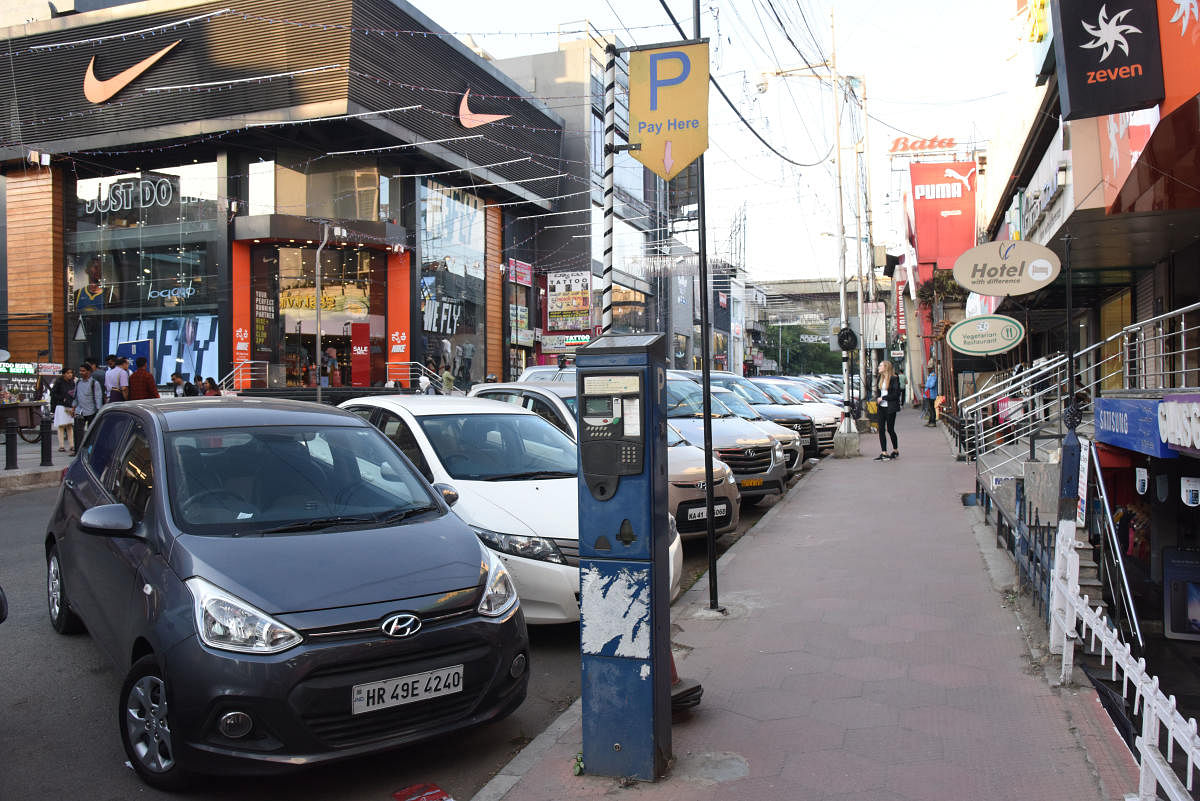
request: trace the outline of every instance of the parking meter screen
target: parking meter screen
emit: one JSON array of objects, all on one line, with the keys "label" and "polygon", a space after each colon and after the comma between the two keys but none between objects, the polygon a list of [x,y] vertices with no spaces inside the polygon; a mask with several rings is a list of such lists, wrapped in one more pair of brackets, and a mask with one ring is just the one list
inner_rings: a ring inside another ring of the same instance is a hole
[{"label": "parking meter screen", "polygon": [[587,398],[585,401],[585,408],[584,413],[586,417],[612,418],[613,414],[613,404],[611,396],[604,398]]}]

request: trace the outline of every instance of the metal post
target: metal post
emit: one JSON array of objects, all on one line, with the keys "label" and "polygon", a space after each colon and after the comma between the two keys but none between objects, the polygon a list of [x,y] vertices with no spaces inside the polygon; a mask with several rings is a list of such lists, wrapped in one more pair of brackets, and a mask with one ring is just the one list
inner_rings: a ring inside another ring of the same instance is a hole
[{"label": "metal post", "polygon": [[41,466],[46,467],[53,466],[51,432],[52,430],[51,421],[48,416],[42,415],[40,426],[41,442]]},{"label": "metal post", "polygon": [[316,337],[315,341],[317,372],[317,402],[322,403],[322,380],[321,375],[324,359],[321,347],[322,343],[321,296],[322,289],[321,278],[321,258],[322,252],[329,239],[329,231],[330,227],[327,222],[322,222],[322,239],[316,251],[315,266],[315,313]]},{"label": "metal post", "polygon": [[[706,227],[705,178],[704,155],[697,159],[698,215],[698,259],[701,305],[701,326],[703,441],[705,460],[706,539],[708,560],[709,609],[719,610],[718,591],[716,541],[714,514],[714,494],[711,391],[711,334],[709,306],[711,299],[707,264]],[[693,0],[694,39],[699,40],[701,36],[701,17],[700,0]]]},{"label": "metal post", "polygon": [[[836,66],[836,40],[834,11],[831,11],[831,72],[833,84],[835,156],[837,193],[837,236],[839,244],[839,295],[840,329],[844,329],[848,326],[847,313],[845,225],[844,218],[844,199],[842,183],[842,164],[840,131],[841,85]],[[835,453],[844,456],[857,455],[858,449],[856,424],[849,412],[851,408],[852,388],[850,372],[850,353],[842,350],[842,375],[844,384],[843,407],[846,413],[843,417],[839,434],[844,440],[840,450],[835,444]],[[853,440],[852,444],[846,443],[847,436]]]},{"label": "metal post", "polygon": [[863,284],[864,280],[862,230],[862,197],[860,190],[861,161],[856,147],[855,172],[856,233],[856,262],[857,276],[856,295],[857,311],[859,316],[861,333],[859,340],[860,399],[864,402],[861,406],[865,410],[865,402],[868,397],[869,380],[873,374],[868,368],[866,341],[868,328],[864,308]]},{"label": "metal post", "polygon": [[[869,134],[870,118],[868,113],[867,92],[865,78],[859,77],[859,81],[862,88],[862,108],[864,124],[864,136],[863,159],[865,178],[865,191],[864,200],[866,223],[866,244],[869,266],[869,298],[872,303],[876,302],[875,269],[875,253],[874,249],[870,159]],[[878,351],[873,360],[873,364],[882,361],[886,354],[882,351]],[[887,349],[886,332],[885,328],[885,350]]]},{"label": "metal post", "polygon": [[606,45],[604,136],[603,171],[603,264],[601,288],[602,292],[602,333],[608,334],[612,325],[612,281],[613,259],[614,193],[615,124],[615,92],[617,47],[611,42]]},{"label": "metal post", "polygon": [[17,445],[18,427],[15,419],[10,418],[5,421],[5,470],[14,470],[18,468],[17,457]]}]

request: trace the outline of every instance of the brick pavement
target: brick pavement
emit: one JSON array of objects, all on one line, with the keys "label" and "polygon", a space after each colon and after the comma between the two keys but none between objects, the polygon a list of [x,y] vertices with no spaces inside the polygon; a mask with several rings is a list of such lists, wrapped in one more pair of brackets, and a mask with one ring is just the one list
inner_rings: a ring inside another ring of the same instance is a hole
[{"label": "brick pavement", "polygon": [[[703,578],[673,609],[680,672],[704,682],[704,702],[673,725],[675,764],[667,780],[625,786],[614,778],[571,775],[572,758],[581,748],[578,703],[476,796],[476,801],[555,801],[626,795],[638,799],[790,799],[833,800],[1119,799],[1136,788],[1136,766],[1089,687],[1053,689],[1030,660],[1017,619],[989,578],[959,494],[973,489],[974,469],[949,457],[943,432],[920,427],[917,414],[905,410],[898,422],[900,461],[826,460],[720,560],[721,599],[730,615],[716,618],[707,609],[707,583]],[[863,453],[875,454],[873,440],[863,439]]]}]

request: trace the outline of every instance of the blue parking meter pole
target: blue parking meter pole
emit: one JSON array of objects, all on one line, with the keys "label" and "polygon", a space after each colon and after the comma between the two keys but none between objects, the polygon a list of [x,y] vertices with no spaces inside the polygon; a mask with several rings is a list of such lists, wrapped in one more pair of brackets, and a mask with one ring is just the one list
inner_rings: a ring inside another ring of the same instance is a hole
[{"label": "blue parking meter pole", "polygon": [[664,774],[671,757],[671,681],[669,596],[669,541],[665,399],[666,341],[665,335],[605,335],[576,352],[576,369],[580,467],[578,516],[579,524],[583,764],[588,774],[627,777],[652,781]]}]

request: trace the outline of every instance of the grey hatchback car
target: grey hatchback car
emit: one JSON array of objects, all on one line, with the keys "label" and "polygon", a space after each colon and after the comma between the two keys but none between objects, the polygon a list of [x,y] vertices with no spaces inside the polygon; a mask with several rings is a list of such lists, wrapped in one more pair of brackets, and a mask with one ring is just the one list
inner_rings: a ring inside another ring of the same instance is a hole
[{"label": "grey hatchback car", "polygon": [[85,628],[125,675],[116,710],[118,731],[131,765],[147,783],[165,789],[181,789],[190,773],[260,773],[377,751],[502,717],[522,704],[528,684],[528,636],[514,585],[501,562],[447,506],[454,494],[430,487],[391,441],[354,414],[305,402],[208,398],[129,402],[103,407],[65,475],[45,538],[49,617],[54,628],[65,635]]}]

